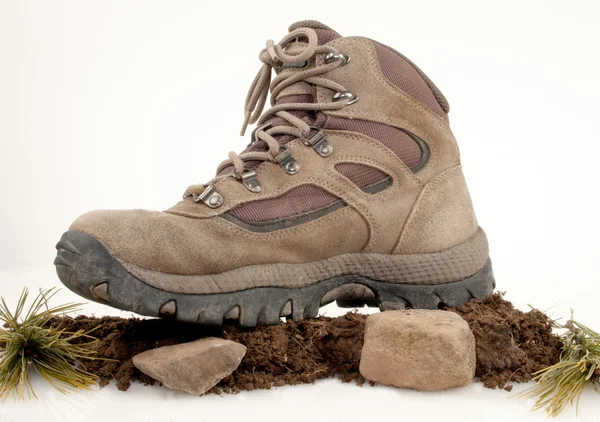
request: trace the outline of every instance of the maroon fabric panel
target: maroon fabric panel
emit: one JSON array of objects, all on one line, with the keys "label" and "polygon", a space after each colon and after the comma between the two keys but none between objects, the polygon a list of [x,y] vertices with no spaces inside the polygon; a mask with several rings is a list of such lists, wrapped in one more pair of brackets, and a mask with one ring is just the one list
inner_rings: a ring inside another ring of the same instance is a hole
[{"label": "maroon fabric panel", "polygon": [[342,130],[361,133],[374,139],[379,141],[395,153],[408,167],[414,167],[420,162],[421,156],[421,150],[417,143],[407,134],[403,131],[392,126],[363,120],[342,118],[333,116],[328,116],[325,128],[335,130]]},{"label": "maroon fabric panel", "polygon": [[234,216],[245,221],[252,222],[259,222],[276,220],[299,215],[328,206],[339,200],[336,196],[315,185],[303,185],[292,189],[280,196],[274,198],[256,201],[243,204],[236,207],[230,211]]},{"label": "maroon fabric panel", "polygon": [[335,165],[334,169],[349,179],[361,189],[385,180],[389,175],[373,167],[357,163],[343,163]]},{"label": "maroon fabric panel", "polygon": [[446,118],[446,115],[433,93],[425,81],[419,74],[416,69],[397,53],[383,45],[373,41],[373,44],[377,53],[382,71],[386,78],[404,92],[427,107],[440,116]]},{"label": "maroon fabric panel", "polygon": [[341,35],[335,31],[330,29],[326,29],[314,28],[315,32],[317,33],[318,39],[318,44],[321,45],[325,44],[335,39],[340,38],[341,38]]}]

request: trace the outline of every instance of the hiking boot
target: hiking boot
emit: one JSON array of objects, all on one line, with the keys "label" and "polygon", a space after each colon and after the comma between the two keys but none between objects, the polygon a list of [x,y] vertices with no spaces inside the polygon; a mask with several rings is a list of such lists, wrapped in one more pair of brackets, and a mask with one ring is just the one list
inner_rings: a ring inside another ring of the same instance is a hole
[{"label": "hiking boot", "polygon": [[[242,134],[249,124],[257,123],[247,149],[220,164],[212,182],[190,186],[179,203],[166,211],[93,211],[78,218],[57,244],[56,268],[62,283],[83,297],[143,315],[171,317],[184,321],[215,325],[231,319],[244,326],[278,323],[283,316],[297,320],[318,315],[319,307],[336,300],[340,306],[378,306],[381,310],[459,306],[473,297],[481,299],[493,291],[494,284],[486,237],[477,222],[462,171],[457,144],[448,125],[448,102],[429,78],[403,55],[384,45],[363,37],[345,37],[315,20],[295,23],[279,44],[269,40],[260,54],[262,66],[247,95]],[[263,113],[270,92],[270,108]]]}]

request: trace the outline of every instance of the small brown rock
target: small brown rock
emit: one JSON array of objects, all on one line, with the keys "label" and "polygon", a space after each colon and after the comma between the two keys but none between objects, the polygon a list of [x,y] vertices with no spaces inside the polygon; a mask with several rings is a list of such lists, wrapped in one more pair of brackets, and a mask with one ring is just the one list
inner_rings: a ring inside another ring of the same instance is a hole
[{"label": "small brown rock", "polygon": [[388,311],[371,315],[367,319],[360,365],[360,372],[366,379],[388,385],[427,391],[441,390],[464,386],[470,383],[474,377],[476,361],[475,350],[475,340],[467,322],[454,313],[440,310],[412,310]]},{"label": "small brown rock", "polygon": [[218,338],[211,338],[202,339],[192,342],[158,348],[146,351],[133,357],[133,364],[141,371],[169,388],[197,395],[203,394],[225,377],[231,374],[239,365],[246,352],[246,347],[236,342]]}]

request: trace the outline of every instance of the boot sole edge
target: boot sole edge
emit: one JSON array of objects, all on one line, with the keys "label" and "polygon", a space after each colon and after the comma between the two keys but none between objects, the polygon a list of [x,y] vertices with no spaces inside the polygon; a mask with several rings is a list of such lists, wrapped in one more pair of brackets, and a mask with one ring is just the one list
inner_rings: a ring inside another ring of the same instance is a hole
[{"label": "boot sole edge", "polygon": [[298,320],[317,316],[320,307],[335,300],[341,307],[378,306],[382,311],[408,308],[437,309],[445,306],[458,307],[472,298],[485,298],[494,291],[495,283],[490,258],[477,273],[461,280],[440,284],[403,284],[377,280],[361,275],[342,275],[324,279],[303,287],[256,287],[230,292],[203,294],[193,294],[168,291],[152,286],[135,277],[94,237],[74,230],[65,233],[57,245],[56,270],[60,280],[72,291],[90,300],[145,316],[173,318],[181,321],[212,325],[220,325],[229,320],[242,326],[270,325],[279,323],[282,316]]}]

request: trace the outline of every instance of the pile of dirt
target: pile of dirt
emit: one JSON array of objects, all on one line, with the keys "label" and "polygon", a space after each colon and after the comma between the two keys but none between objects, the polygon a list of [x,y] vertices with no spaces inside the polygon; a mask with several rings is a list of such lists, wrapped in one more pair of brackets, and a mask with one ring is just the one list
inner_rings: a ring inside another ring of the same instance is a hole
[{"label": "pile of dirt", "polygon": [[[247,353],[237,370],[218,384],[211,392],[217,393],[270,388],[276,386],[310,383],[320,379],[336,376],[346,382],[354,381],[361,386],[365,381],[358,371],[366,316],[358,313],[350,313],[339,318],[320,317],[299,322],[288,321],[279,325],[246,329],[234,326],[208,327],[161,319],[140,320],[111,317],[96,318],[83,316],[54,318],[49,324],[66,331],[89,330],[96,328],[92,334],[99,340],[91,345],[98,357],[111,360],[96,360],[84,363],[88,371],[99,377],[102,387],[115,379],[119,390],[127,390],[133,381],[154,385],[154,380],[143,374],[132,365],[132,356],[149,349],[191,341],[208,336],[220,337],[239,342],[247,346]],[[458,308],[448,309],[461,315],[469,324],[475,336],[477,345],[477,362],[476,375],[487,388],[508,387],[506,383],[529,381],[534,372],[557,362],[560,354],[561,342],[552,332],[549,317],[535,310],[525,313],[517,310],[498,293],[484,300],[474,300]]]},{"label": "pile of dirt", "polygon": [[84,316],[53,318],[49,325],[70,332],[81,330],[87,331],[96,328],[91,334],[99,340],[89,347],[98,352],[97,357],[111,360],[96,360],[83,362],[87,370],[99,378],[101,387],[107,384],[114,379],[118,388],[125,392],[134,380],[153,385],[155,381],[134,367],[132,361],[133,356],[149,349],[192,341],[205,337],[220,337],[244,344],[247,348],[246,355],[234,373],[224,379],[213,389],[214,393],[261,389],[268,389],[274,386],[292,385],[313,382],[320,379],[337,376],[346,382],[354,381],[361,385],[366,381],[358,372],[366,315],[350,313],[342,317],[335,318],[321,317],[297,322],[289,321],[278,325],[246,329],[234,326],[209,327],[163,319],[126,319],[115,317],[96,318]]},{"label": "pile of dirt", "polygon": [[476,353],[477,357],[476,376],[487,388],[504,388],[509,391],[512,389],[510,382],[520,383],[530,381],[534,373],[558,362],[563,344],[558,336],[552,333],[552,322],[547,315],[536,309],[526,312],[515,309],[511,302],[505,300],[502,294],[496,293],[483,300],[473,300],[457,308],[446,310],[455,312],[468,322],[476,340]]}]

